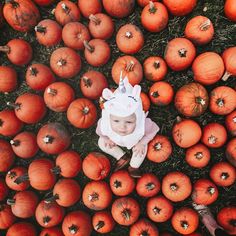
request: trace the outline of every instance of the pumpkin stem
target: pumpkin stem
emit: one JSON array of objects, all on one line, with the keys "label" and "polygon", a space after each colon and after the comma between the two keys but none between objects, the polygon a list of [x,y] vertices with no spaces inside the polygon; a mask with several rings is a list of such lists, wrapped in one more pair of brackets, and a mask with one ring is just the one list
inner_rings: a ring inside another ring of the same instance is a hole
[{"label": "pumpkin stem", "polygon": [[223,107],[224,105],[224,99],[220,98],[218,98],[216,102],[216,103],[219,107]]},{"label": "pumpkin stem", "polygon": [[87,78],[89,77],[84,76],[82,79],[82,80],[84,83],[84,84],[87,88],[92,86],[92,82],[91,79]]},{"label": "pumpkin stem", "polygon": [[2,127],[4,123],[4,122],[1,118],[0,120],[0,127]]},{"label": "pumpkin stem", "polygon": [[151,93],[151,97],[152,95],[155,99],[156,98],[160,96],[158,92],[159,91],[155,91]]},{"label": "pumpkin stem", "polygon": [[64,3],[62,3],[61,6],[64,11],[67,15],[70,13],[71,9]]},{"label": "pumpkin stem", "polygon": [[52,197],[48,198],[47,198],[43,201],[47,204],[51,203],[58,199],[59,199],[59,195],[57,194],[53,195]]},{"label": "pumpkin stem", "polygon": [[195,159],[201,160],[203,157],[203,153],[202,152],[198,152],[193,155],[197,158]]},{"label": "pumpkin stem", "polygon": [[15,2],[17,1],[11,0],[5,0],[6,5],[8,3],[13,4],[11,5],[15,8],[19,7],[19,3]]},{"label": "pumpkin stem", "polygon": [[10,144],[16,147],[20,145],[20,140],[10,140]]},{"label": "pumpkin stem", "polygon": [[125,33],[125,37],[130,39],[130,38],[134,37],[133,36],[132,32],[128,31]]},{"label": "pumpkin stem", "polygon": [[196,103],[203,105],[207,104],[206,103],[205,100],[201,97],[200,96],[195,98]]},{"label": "pumpkin stem", "polygon": [[91,53],[93,53],[95,49],[95,47],[89,44],[88,41],[84,40],[83,43],[85,48]]},{"label": "pumpkin stem", "polygon": [[115,180],[114,184],[112,185],[116,188],[122,187],[121,181]]},{"label": "pumpkin stem", "polygon": [[141,232],[140,236],[150,236],[150,235],[147,230],[145,230]]},{"label": "pumpkin stem", "polygon": [[187,50],[183,48],[178,51],[180,57],[186,57]]},{"label": "pumpkin stem", "polygon": [[151,14],[155,14],[155,13],[157,10],[153,2],[151,1],[149,1],[149,11]]},{"label": "pumpkin stem", "polygon": [[46,227],[51,220],[51,217],[47,216],[46,216],[44,217],[43,218],[43,223]]},{"label": "pumpkin stem", "polygon": [[92,14],[90,14],[89,17],[90,20],[96,24],[94,25],[98,25],[102,22],[101,21],[99,18]]},{"label": "pumpkin stem", "polygon": [[221,179],[225,180],[229,178],[229,174],[226,172],[222,172],[221,175]]},{"label": "pumpkin stem", "polygon": [[95,192],[94,192],[88,196],[88,200],[92,202],[97,201],[99,198],[99,194]]},{"label": "pumpkin stem", "polygon": [[135,63],[133,63],[135,62],[131,60],[126,66],[125,70],[129,72],[132,71],[133,71]]},{"label": "pumpkin stem", "polygon": [[44,143],[49,144],[49,143],[52,144],[54,139],[55,139],[53,136],[47,135],[43,138]]},{"label": "pumpkin stem", "polygon": [[66,60],[61,58],[57,63],[58,66],[65,66],[67,62]]},{"label": "pumpkin stem", "polygon": [[189,225],[187,221],[181,221],[181,227],[184,227],[182,228],[186,229],[190,226]]},{"label": "pumpkin stem", "polygon": [[29,180],[29,178],[28,174],[24,174],[24,175],[17,177],[14,181],[14,183],[19,184],[21,183]]},{"label": "pumpkin stem", "polygon": [[228,79],[232,74],[227,71],[226,71],[223,76],[222,79],[223,81],[227,81]]},{"label": "pumpkin stem", "polygon": [[34,28],[36,32],[43,33],[45,34],[47,29],[45,26],[43,26],[37,25],[39,26],[35,26],[35,28]]},{"label": "pumpkin stem", "polygon": [[207,19],[206,21],[201,24],[199,28],[200,28],[201,31],[205,31],[209,29],[211,24],[211,23],[210,19]]},{"label": "pumpkin stem", "polygon": [[232,120],[235,124],[236,122],[236,118],[235,116]]},{"label": "pumpkin stem", "polygon": [[182,121],[182,118],[179,116],[176,117],[176,122],[179,123]]},{"label": "pumpkin stem", "polygon": [[15,204],[16,200],[14,199],[7,199],[7,204],[11,206]]},{"label": "pumpkin stem", "polygon": [[30,67],[29,70],[30,70],[30,74],[33,76],[38,76],[36,75],[40,72],[37,70],[38,69],[34,67]]},{"label": "pumpkin stem", "polygon": [[155,69],[159,69],[160,67],[160,62],[161,61],[158,60],[154,61],[153,65]]},{"label": "pumpkin stem", "polygon": [[79,227],[73,224],[68,228],[71,234],[76,234],[78,232],[79,228]]},{"label": "pumpkin stem", "polygon": [[162,146],[163,145],[159,142],[155,144],[154,147],[156,151],[157,151],[161,150]]},{"label": "pumpkin stem", "polygon": [[150,191],[154,189],[156,187],[154,183],[150,182],[151,183],[147,183],[145,186],[148,191]]},{"label": "pumpkin stem", "polygon": [[131,215],[131,211],[128,209],[124,209],[121,213],[123,217],[127,220],[130,220]]},{"label": "pumpkin stem", "polygon": [[160,214],[161,210],[161,209],[155,206],[153,209],[152,209],[155,215]]},{"label": "pumpkin stem", "polygon": [[5,45],[6,46],[0,46],[0,51],[8,54],[8,52],[9,54],[11,50],[9,46]]},{"label": "pumpkin stem", "polygon": [[210,194],[211,195],[213,195],[215,192],[215,188],[211,186],[209,186],[207,190]]},{"label": "pumpkin stem", "polygon": [[48,88],[47,91],[47,93],[53,95],[53,96],[57,95],[57,90],[56,89]]},{"label": "pumpkin stem", "polygon": [[211,135],[208,139],[209,144],[215,144],[217,140],[217,138],[215,136]]},{"label": "pumpkin stem", "polygon": [[57,175],[59,175],[61,172],[61,168],[59,166],[55,166],[55,167],[51,169],[51,172]]},{"label": "pumpkin stem", "polygon": [[231,225],[235,227],[236,227],[236,219],[232,219],[229,221],[230,225]]},{"label": "pumpkin stem", "polygon": [[170,186],[170,188],[172,191],[176,191],[178,188],[177,184],[176,183],[172,183]]},{"label": "pumpkin stem", "polygon": [[8,177],[10,177],[12,179],[17,176],[15,171],[8,171],[7,173]]},{"label": "pumpkin stem", "polygon": [[85,106],[83,109],[83,113],[84,115],[88,114],[90,109],[88,108],[90,107]]},{"label": "pumpkin stem", "polygon": [[19,103],[15,103],[7,102],[7,106],[9,106],[17,110],[19,110],[21,106],[21,104]]},{"label": "pumpkin stem", "polygon": [[95,229],[96,230],[98,230],[104,227],[105,225],[104,221],[100,221],[96,224]]}]

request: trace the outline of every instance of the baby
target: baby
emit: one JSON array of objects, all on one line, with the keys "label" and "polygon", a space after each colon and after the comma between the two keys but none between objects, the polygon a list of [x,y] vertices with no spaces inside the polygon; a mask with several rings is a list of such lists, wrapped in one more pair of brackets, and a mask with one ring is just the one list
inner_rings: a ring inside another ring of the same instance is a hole
[{"label": "baby", "polygon": [[[102,111],[102,117],[99,119],[96,132],[99,136],[98,144],[101,150],[114,157],[117,161],[115,171],[123,168],[130,163],[128,170],[131,176],[135,178],[141,177],[141,173],[139,169],[145,158],[147,152],[148,142],[151,141],[159,130],[159,128],[151,119],[146,117],[147,115],[143,110],[141,98],[140,99],[141,87],[138,85],[132,86],[128,81],[126,76],[123,80],[121,72],[119,87],[113,92],[106,88],[103,90],[102,97],[107,100],[104,104],[104,108]],[[120,147],[132,148],[132,157],[130,158]]]}]

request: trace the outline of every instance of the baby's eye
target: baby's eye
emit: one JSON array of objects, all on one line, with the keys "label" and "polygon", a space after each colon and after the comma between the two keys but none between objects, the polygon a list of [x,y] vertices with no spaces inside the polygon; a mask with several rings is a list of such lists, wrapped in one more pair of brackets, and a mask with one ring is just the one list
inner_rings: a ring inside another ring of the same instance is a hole
[{"label": "baby's eye", "polygon": [[118,120],[113,120],[113,122],[118,123],[120,121]]},{"label": "baby's eye", "polygon": [[132,121],[127,121],[126,123],[131,124],[135,123]]}]

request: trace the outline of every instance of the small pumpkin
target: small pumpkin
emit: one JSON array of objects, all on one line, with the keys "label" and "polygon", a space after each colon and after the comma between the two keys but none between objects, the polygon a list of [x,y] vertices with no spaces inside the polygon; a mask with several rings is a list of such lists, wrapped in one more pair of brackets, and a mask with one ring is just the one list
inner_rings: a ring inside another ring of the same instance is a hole
[{"label": "small pumpkin", "polygon": [[9,189],[7,184],[3,178],[0,178],[0,201],[3,201],[7,196],[9,192]]},{"label": "small pumpkin", "polygon": [[226,0],[224,6],[224,12],[227,18],[234,22],[236,22],[236,9],[235,2],[232,0]]},{"label": "small pumpkin", "polygon": [[8,229],[6,233],[6,236],[16,236],[20,235],[29,236],[36,236],[38,235],[36,229],[34,225],[28,222],[22,221],[23,222],[18,222],[14,224],[9,228]]},{"label": "small pumpkin", "polygon": [[236,110],[235,110],[229,114],[225,117],[225,124],[227,129],[232,136],[236,136]]},{"label": "small pumpkin", "polygon": [[92,14],[96,14],[101,12],[102,10],[102,5],[100,0],[89,0],[91,1],[83,0],[78,0],[78,6],[82,14],[85,18],[90,18],[88,17]]},{"label": "small pumpkin", "polygon": [[[236,59],[235,55],[236,51],[236,47],[230,47],[226,49],[225,49],[222,55],[223,60],[225,65],[225,72],[223,77],[222,78],[223,81],[225,81],[231,76],[235,76],[236,74],[236,65],[235,61]],[[236,15],[236,10],[235,13]]]},{"label": "small pumpkin", "polygon": [[0,168],[0,172],[4,172],[8,171],[13,164],[15,159],[15,156],[11,146],[8,142],[2,139],[0,139],[0,154],[1,152],[0,159],[0,164],[1,162]]},{"label": "small pumpkin", "polygon": [[0,229],[5,230],[3,229],[7,229],[12,225],[13,225],[16,220],[16,218],[13,213],[12,214],[11,207],[9,205],[5,204],[1,204],[0,207]]},{"label": "small pumpkin", "polygon": [[16,71],[13,67],[7,66],[0,66],[0,92],[6,93],[11,92],[15,90],[17,86],[17,75]]},{"label": "small pumpkin", "polygon": [[41,236],[64,236],[63,232],[62,232],[61,228],[57,227],[53,227],[49,228],[43,228],[40,234],[38,235]]},{"label": "small pumpkin", "polygon": [[236,148],[235,150],[236,144],[236,138],[231,139],[227,144],[226,149],[226,157],[229,162],[234,166],[236,167]]},{"label": "small pumpkin", "polygon": [[142,91],[140,95],[142,102],[143,109],[146,113],[149,109],[150,107],[150,100],[147,94],[143,92]]}]

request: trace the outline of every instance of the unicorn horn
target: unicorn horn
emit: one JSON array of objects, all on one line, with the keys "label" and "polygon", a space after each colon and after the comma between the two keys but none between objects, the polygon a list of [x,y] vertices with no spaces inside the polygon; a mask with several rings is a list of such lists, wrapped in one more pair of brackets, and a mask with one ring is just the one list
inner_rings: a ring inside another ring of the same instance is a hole
[{"label": "unicorn horn", "polygon": [[121,70],[120,77],[119,86],[119,90],[121,93],[125,93],[126,91],[126,90],[122,76],[122,72]]}]

